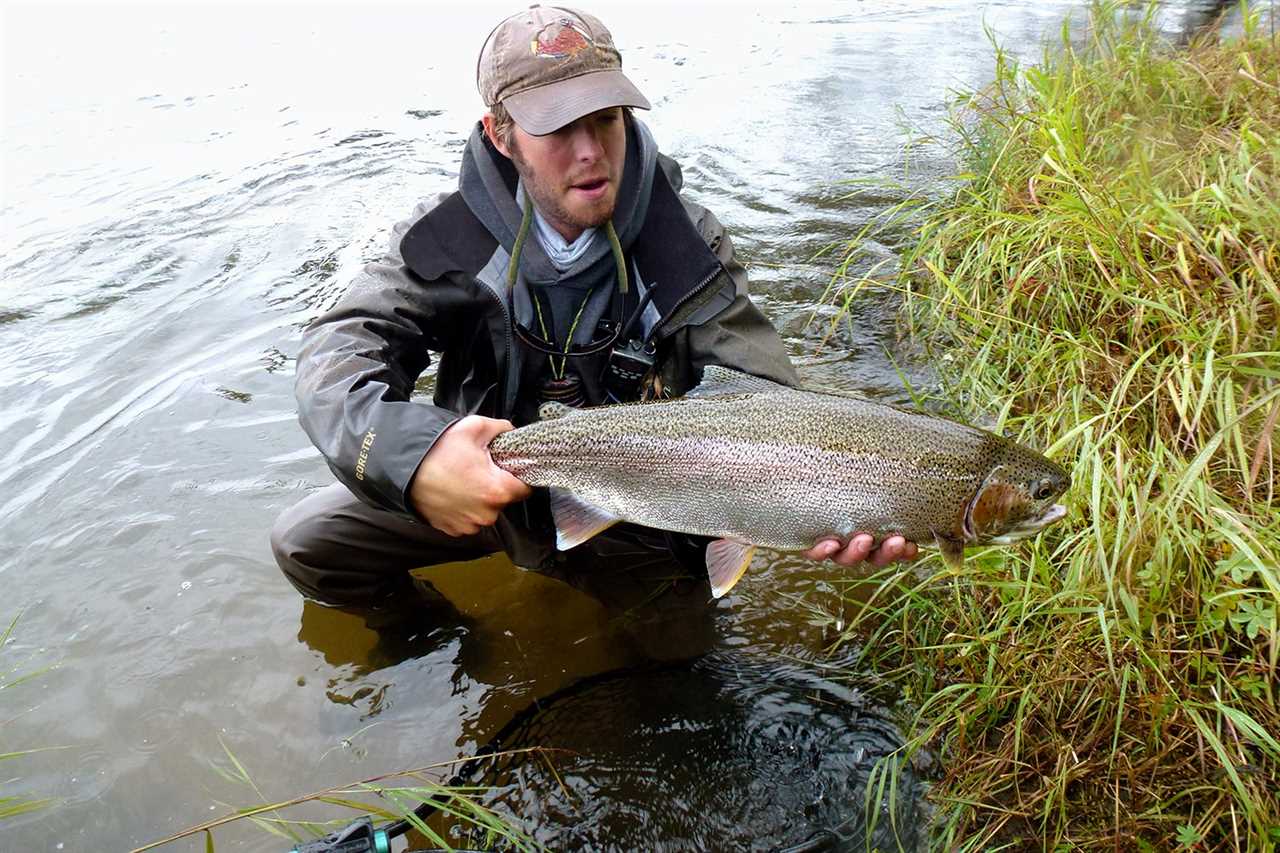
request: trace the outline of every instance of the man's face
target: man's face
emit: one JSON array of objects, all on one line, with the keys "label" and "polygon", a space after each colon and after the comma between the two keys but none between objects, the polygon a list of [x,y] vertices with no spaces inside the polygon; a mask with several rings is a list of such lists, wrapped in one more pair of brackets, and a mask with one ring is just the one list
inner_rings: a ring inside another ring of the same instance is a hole
[{"label": "man's face", "polygon": [[[567,240],[573,241],[587,228],[603,225],[613,214],[625,162],[626,140],[622,108],[615,107],[589,114],[545,136],[532,136],[516,126],[510,147],[498,139],[493,140],[499,151],[513,160],[528,192],[541,213]],[[491,125],[486,115],[486,128]]]}]

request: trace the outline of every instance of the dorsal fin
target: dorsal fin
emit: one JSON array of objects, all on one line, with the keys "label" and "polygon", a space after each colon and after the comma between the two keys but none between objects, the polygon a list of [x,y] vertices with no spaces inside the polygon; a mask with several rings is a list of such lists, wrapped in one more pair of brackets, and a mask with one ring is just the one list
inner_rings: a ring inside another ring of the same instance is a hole
[{"label": "dorsal fin", "polygon": [[686,397],[697,398],[773,392],[792,390],[787,386],[749,374],[744,373],[719,365],[708,365],[704,370],[700,384],[686,393]]}]

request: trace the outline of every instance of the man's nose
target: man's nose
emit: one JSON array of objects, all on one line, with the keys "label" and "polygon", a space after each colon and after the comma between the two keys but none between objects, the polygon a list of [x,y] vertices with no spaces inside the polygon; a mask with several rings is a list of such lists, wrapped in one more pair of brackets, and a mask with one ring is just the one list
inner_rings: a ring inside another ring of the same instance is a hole
[{"label": "man's nose", "polygon": [[579,161],[592,161],[602,158],[604,151],[604,147],[601,137],[603,132],[591,122],[582,122],[573,132],[572,140],[575,159]]}]

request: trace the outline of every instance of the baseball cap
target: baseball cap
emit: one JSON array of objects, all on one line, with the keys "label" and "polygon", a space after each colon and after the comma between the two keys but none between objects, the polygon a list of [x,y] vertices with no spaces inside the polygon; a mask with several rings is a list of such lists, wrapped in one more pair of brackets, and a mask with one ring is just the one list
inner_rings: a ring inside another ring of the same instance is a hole
[{"label": "baseball cap", "polygon": [[487,108],[501,102],[519,126],[530,135],[546,135],[588,114],[606,108],[624,106],[651,109],[650,103],[621,71],[621,58],[610,33],[597,17],[569,8],[535,5],[500,22],[490,34],[480,53],[477,69],[477,86]]}]

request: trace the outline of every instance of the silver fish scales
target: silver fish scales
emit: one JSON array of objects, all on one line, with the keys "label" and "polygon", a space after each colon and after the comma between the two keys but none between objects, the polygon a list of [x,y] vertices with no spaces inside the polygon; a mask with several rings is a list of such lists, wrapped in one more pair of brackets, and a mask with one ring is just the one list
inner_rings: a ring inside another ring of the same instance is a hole
[{"label": "silver fish scales", "polygon": [[532,486],[550,486],[560,548],[573,547],[618,520],[715,538],[706,555],[714,593],[722,596],[743,573],[757,544],[783,550],[805,550],[827,536],[846,542],[858,531],[880,538],[896,533],[922,544],[936,544],[950,563],[961,561],[965,545],[1016,541],[1065,516],[1065,509],[1053,502],[1069,486],[1067,472],[1035,451],[997,435],[951,421],[861,399],[791,388],[716,366],[706,368],[702,384],[681,399],[579,410],[548,404],[540,422],[498,436],[489,447],[495,463]]}]

